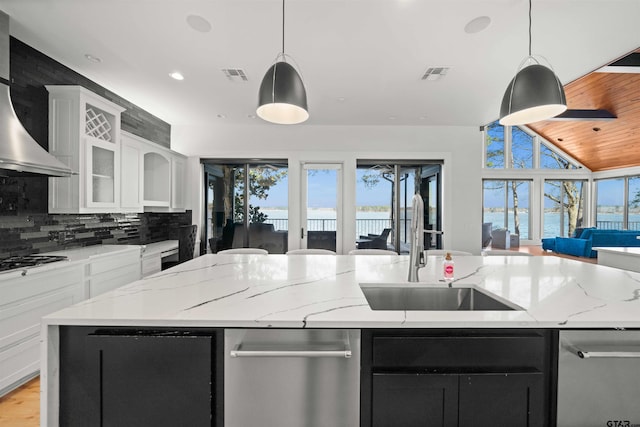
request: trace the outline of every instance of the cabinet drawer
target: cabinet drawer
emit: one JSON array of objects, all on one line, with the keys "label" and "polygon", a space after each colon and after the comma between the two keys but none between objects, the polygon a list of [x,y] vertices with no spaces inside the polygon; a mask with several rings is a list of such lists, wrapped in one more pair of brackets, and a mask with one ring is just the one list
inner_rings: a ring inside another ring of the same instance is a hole
[{"label": "cabinet drawer", "polygon": [[161,267],[162,261],[160,254],[156,254],[147,256],[142,259],[142,278],[156,273],[161,271]]},{"label": "cabinet drawer", "polygon": [[0,351],[31,336],[38,336],[40,332],[40,323],[42,317],[71,305],[80,301],[83,297],[81,285],[79,281],[75,286],[71,286],[59,291],[41,296],[22,301],[21,303],[9,306],[0,311]]},{"label": "cabinet drawer", "polygon": [[546,342],[544,335],[533,332],[529,334],[517,335],[493,333],[483,333],[453,334],[443,335],[437,334],[431,335],[419,334],[412,336],[373,336],[373,356],[372,363],[375,368],[408,368],[441,369],[470,367],[489,370],[494,367],[509,368],[543,369],[548,358]]},{"label": "cabinet drawer", "polygon": [[108,256],[103,256],[92,258],[88,265],[88,274],[91,276],[122,268],[129,265],[140,265],[140,257],[139,251],[127,251],[127,252],[120,254]]},{"label": "cabinet drawer", "polygon": [[40,337],[37,335],[15,346],[0,352],[0,396],[15,386],[15,383],[27,377],[32,376],[39,370],[40,352]]},{"label": "cabinet drawer", "polygon": [[90,278],[90,284],[89,297],[92,298],[100,294],[114,289],[140,279],[140,266],[137,262],[136,264],[121,266],[115,270],[95,275]]},{"label": "cabinet drawer", "polygon": [[81,265],[62,268],[47,269],[43,271],[39,268],[28,269],[25,275],[16,275],[9,279],[0,281],[0,306],[4,310],[6,306],[41,294],[50,293],[66,287],[82,283],[83,277]]}]

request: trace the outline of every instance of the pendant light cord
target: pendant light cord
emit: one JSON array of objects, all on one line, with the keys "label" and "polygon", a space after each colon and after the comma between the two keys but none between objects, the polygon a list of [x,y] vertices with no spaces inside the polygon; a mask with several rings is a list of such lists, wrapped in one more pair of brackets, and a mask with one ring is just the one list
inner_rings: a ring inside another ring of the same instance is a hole
[{"label": "pendant light cord", "polygon": [[[530,58],[532,55],[532,19],[531,15],[532,9],[532,0],[529,0],[529,14],[528,12],[529,20],[529,50],[528,48]],[[284,40],[283,42],[283,47],[284,45]],[[283,49],[284,51],[284,46]]]},{"label": "pendant light cord", "polygon": [[285,49],[285,0],[283,0],[282,3],[282,53],[284,57]]}]

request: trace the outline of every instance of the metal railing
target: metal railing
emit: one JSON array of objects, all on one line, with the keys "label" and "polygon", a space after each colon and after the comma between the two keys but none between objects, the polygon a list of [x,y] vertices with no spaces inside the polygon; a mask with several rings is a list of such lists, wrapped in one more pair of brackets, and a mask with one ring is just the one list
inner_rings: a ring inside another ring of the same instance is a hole
[{"label": "metal railing", "polygon": [[[385,228],[391,228],[391,219],[356,219],[356,232],[358,236],[363,235],[373,234],[380,235]],[[307,231],[336,231],[337,222],[336,219],[308,219],[307,224]],[[276,230],[288,230],[288,219],[278,218],[268,218],[265,222],[273,224]]]},{"label": "metal railing", "polygon": [[[625,229],[623,221],[596,221],[596,227],[600,229],[611,230],[620,230]],[[628,230],[636,230],[640,231],[640,221],[635,221],[633,222],[629,222],[626,228]]]},{"label": "metal railing", "polygon": [[[356,219],[356,239],[360,236],[366,236],[370,234],[376,235],[380,235],[385,228],[393,228],[391,219]],[[336,227],[337,223],[336,219],[308,219],[307,231],[336,231]],[[282,231],[288,230],[288,219],[278,218],[269,218],[264,222],[273,224],[275,229]],[[406,242],[406,237],[405,233],[408,228],[410,221],[409,219],[400,219],[400,236],[402,242]]]}]

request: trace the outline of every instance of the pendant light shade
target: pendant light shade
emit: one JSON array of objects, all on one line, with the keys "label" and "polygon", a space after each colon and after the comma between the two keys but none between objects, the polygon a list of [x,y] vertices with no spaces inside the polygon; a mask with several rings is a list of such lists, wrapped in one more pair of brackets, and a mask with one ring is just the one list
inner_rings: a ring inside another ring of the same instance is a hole
[{"label": "pendant light shade", "polygon": [[544,65],[534,64],[521,69],[511,81],[507,88],[502,101],[500,112],[500,124],[506,126],[513,126],[526,124],[548,119],[564,112],[567,108],[565,94],[561,83],[553,71]]},{"label": "pendant light shade", "polygon": [[306,91],[302,79],[294,67],[285,61],[278,61],[268,69],[262,81],[259,91],[259,105],[257,109],[257,115],[267,121],[280,124],[297,124],[303,122],[308,119],[309,115],[307,109],[307,100]]},{"label": "pendant light shade", "polygon": [[[531,53],[531,6],[532,0],[529,0],[529,55],[521,64],[515,77],[511,80],[503,97],[500,110],[500,117],[499,124],[507,126],[523,125],[551,118],[567,110],[566,98],[562,84],[551,68],[542,65]],[[532,64],[523,68],[523,64],[528,63]]]},{"label": "pendant light shade", "polygon": [[260,118],[273,123],[282,124],[296,124],[306,121],[309,116],[307,108],[307,100],[306,91],[301,76],[293,66],[286,62],[285,45],[285,0],[282,0],[282,50],[276,58],[275,63],[267,71],[261,83],[259,91],[259,98],[257,114]]}]

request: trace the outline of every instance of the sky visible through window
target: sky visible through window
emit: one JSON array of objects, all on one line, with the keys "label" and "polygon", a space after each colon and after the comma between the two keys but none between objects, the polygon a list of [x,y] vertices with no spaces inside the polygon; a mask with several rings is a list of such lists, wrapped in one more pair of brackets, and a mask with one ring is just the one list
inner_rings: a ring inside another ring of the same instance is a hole
[{"label": "sky visible through window", "polygon": [[[386,192],[385,182],[381,182],[376,186],[372,188],[366,187],[362,179],[363,171],[358,169],[356,179],[356,194],[358,195],[357,206],[378,206],[387,205],[390,203],[388,190]],[[335,197],[335,177],[321,172],[315,176],[313,188],[308,189],[314,193],[314,199],[316,204],[321,205],[316,207],[336,208]],[[251,199],[251,203],[266,208],[286,207],[288,204],[288,177],[285,177],[274,186],[269,189],[268,196],[266,200]]]}]

